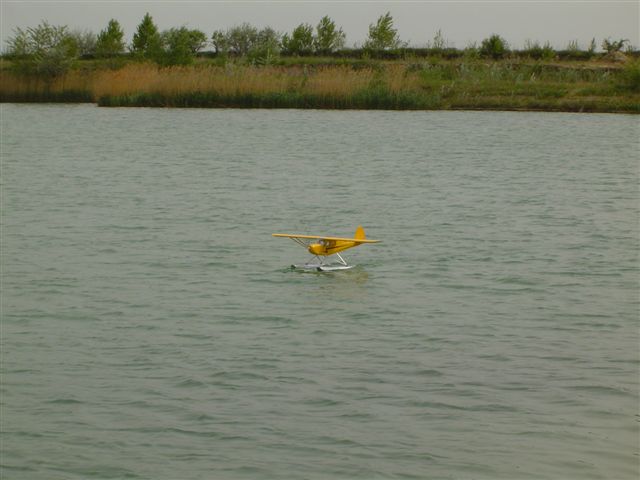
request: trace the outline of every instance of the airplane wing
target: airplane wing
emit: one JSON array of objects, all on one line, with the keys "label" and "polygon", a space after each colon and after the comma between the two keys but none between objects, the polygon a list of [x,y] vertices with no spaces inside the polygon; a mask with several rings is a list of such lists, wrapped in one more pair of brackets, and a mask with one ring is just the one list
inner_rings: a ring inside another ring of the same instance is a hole
[{"label": "airplane wing", "polygon": [[278,237],[282,237],[296,239],[296,238],[301,239],[325,240],[328,241],[343,241],[359,243],[377,243],[381,240],[364,239],[352,238],[337,237],[325,236],[311,235],[291,234],[287,234],[275,233],[271,236]]}]

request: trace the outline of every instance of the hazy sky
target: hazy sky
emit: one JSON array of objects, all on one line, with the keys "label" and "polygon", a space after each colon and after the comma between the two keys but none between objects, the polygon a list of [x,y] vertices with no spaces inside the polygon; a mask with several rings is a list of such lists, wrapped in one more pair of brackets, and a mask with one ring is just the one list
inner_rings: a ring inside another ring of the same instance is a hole
[{"label": "hazy sky", "polygon": [[604,38],[628,38],[635,47],[640,46],[640,0],[533,0],[445,0],[435,1],[423,0],[369,1],[257,0],[250,1],[138,0],[0,0],[2,49],[16,27],[35,26],[43,20],[55,25],[67,25],[73,29],[86,29],[97,32],[105,28],[110,18],[116,18],[122,26],[128,42],[145,13],[149,12],[160,29],[183,26],[200,29],[210,36],[213,31],[246,22],[259,27],[270,26],[281,32],[289,32],[299,24],[305,22],[315,26],[323,15],[329,15],[346,33],[348,46],[362,44],[367,36],[368,26],[387,11],[391,12],[400,37],[414,46],[426,46],[439,28],[451,46],[463,48],[472,42],[478,43],[493,33],[501,34],[514,48],[521,48],[526,40],[549,42],[556,48],[565,48],[570,41],[577,40],[582,49],[595,37],[599,47]]}]

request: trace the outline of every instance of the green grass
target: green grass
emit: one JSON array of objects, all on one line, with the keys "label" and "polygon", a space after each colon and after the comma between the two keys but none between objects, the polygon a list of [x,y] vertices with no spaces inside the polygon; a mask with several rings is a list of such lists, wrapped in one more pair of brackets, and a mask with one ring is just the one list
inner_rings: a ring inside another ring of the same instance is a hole
[{"label": "green grass", "polygon": [[5,92],[0,89],[0,103],[88,103],[93,103],[93,95],[90,91],[78,90],[67,90],[52,92],[41,91],[13,92]]},{"label": "green grass", "polygon": [[125,106],[148,107],[205,108],[275,108],[342,109],[429,110],[467,109],[474,110],[520,110],[543,111],[640,113],[640,102],[628,103],[623,97],[597,98],[590,97],[578,98],[563,98],[561,92],[555,91],[538,92],[534,95],[527,95],[518,91],[499,92],[495,95],[478,95],[468,91],[437,92],[425,93],[403,92],[397,93],[376,89],[365,89],[346,97],[295,93],[248,93],[233,95],[223,95],[207,92],[197,92],[175,95],[168,95],[160,93],[148,93],[117,96],[105,96],[100,98],[98,104],[102,106],[119,107]]},{"label": "green grass", "polygon": [[369,109],[402,110],[433,109],[441,106],[440,96],[436,95],[419,95],[409,92],[394,93],[384,89],[363,89],[349,96],[339,96],[307,94],[297,92],[261,93],[240,93],[232,95],[223,95],[210,92],[195,92],[183,94],[169,95],[161,93],[146,93],[116,96],[103,96],[98,101],[98,105],[112,107],[134,106],[139,107],[215,108],[297,108],[320,109]]}]

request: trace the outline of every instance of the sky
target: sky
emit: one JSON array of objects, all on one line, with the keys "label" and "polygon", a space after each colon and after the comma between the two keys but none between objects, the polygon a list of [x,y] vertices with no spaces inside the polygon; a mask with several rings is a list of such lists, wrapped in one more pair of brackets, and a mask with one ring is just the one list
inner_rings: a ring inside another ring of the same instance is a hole
[{"label": "sky", "polygon": [[105,28],[112,17],[119,21],[128,43],[145,13],[150,13],[160,30],[183,26],[200,29],[210,37],[214,30],[227,28],[246,22],[259,27],[269,26],[283,33],[290,32],[301,23],[316,25],[322,16],[327,15],[345,31],[348,47],[362,45],[367,38],[368,26],[389,10],[400,38],[415,47],[426,47],[439,29],[450,47],[464,48],[496,33],[502,36],[512,48],[522,48],[527,40],[543,44],[548,41],[555,49],[566,48],[570,41],[577,41],[580,47],[586,49],[594,37],[599,48],[604,38],[627,39],[637,49],[640,45],[640,0],[395,0],[278,0],[219,1],[211,0],[0,0],[0,36],[3,50],[16,28],[34,27],[45,20],[54,25],[67,25],[70,29],[89,30],[96,33]]}]

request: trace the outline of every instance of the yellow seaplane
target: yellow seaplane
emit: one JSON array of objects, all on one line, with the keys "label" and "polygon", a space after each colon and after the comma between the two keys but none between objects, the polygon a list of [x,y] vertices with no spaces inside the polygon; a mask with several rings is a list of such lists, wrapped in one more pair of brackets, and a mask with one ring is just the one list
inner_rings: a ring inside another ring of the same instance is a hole
[{"label": "yellow seaplane", "polygon": [[[366,239],[364,228],[362,226],[358,226],[355,233],[354,238],[349,238],[313,235],[285,234],[277,233],[271,234],[275,237],[281,237],[290,238],[311,253],[316,261],[314,264],[313,259],[306,263],[301,265],[292,265],[292,268],[297,269],[317,271],[325,271],[346,270],[354,267],[354,265],[349,265],[339,252],[367,243],[378,243],[379,240]],[[338,263],[327,263],[322,259],[334,255],[338,258]]]}]

